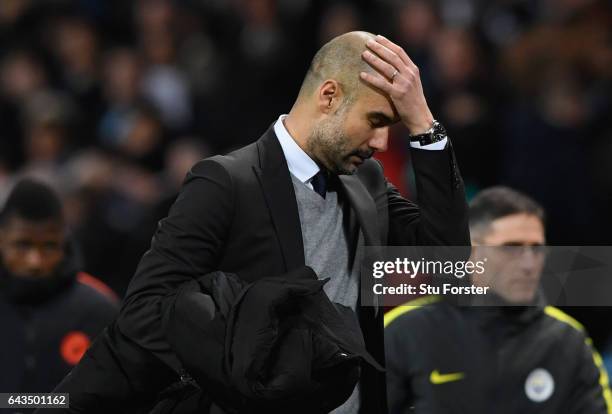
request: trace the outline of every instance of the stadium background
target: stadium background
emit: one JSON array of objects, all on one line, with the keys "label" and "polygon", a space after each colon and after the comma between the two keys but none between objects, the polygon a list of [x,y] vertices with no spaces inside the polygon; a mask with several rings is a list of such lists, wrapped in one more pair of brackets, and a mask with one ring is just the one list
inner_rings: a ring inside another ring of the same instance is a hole
[{"label": "stadium background", "polygon": [[[0,5],[0,205],[18,176],[33,175],[51,184],[63,197],[72,234],[82,249],[86,271],[105,281],[121,296],[157,225],[176,195],[185,172],[196,160],[252,142],[282,113],[288,112],[313,54],[326,41],[340,33],[358,29],[384,34],[404,47],[420,69],[425,91],[434,115],[448,128],[470,196],[488,185],[505,184],[531,195],[547,209],[550,245],[609,245],[612,232],[612,107],[612,9],[610,1],[583,0],[391,0],[338,2],[318,0],[1,0]],[[391,180],[408,196],[414,195],[408,147],[402,130],[395,128],[388,153],[379,155]],[[600,349],[605,350],[610,332],[608,309],[569,309],[587,326]]]}]

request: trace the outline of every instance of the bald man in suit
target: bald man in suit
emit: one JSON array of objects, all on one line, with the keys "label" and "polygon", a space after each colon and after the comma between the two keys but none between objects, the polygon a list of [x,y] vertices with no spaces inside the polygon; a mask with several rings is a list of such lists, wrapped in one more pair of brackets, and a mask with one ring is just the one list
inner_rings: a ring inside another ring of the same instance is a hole
[{"label": "bald man in suit", "polygon": [[[265,276],[277,276],[305,265],[312,267],[320,278],[330,277],[324,289],[331,300],[352,308],[357,313],[368,350],[380,363],[384,363],[382,313],[374,306],[360,306],[359,262],[365,246],[390,245],[469,245],[464,188],[448,136],[430,112],[422,90],[418,69],[400,47],[383,37],[364,32],[350,32],[331,40],[316,53],[291,112],[278,118],[259,140],[230,154],[206,159],[193,166],[167,218],[161,221],[149,251],[143,257],[128,290],[119,318],[92,347],[80,364],[56,390],[71,393],[71,412],[119,412],[141,406],[178,377],[181,365],[164,336],[161,322],[165,304],[183,283],[215,270],[234,273],[248,283]],[[408,130],[418,193],[418,204],[402,197],[394,186],[385,179],[381,164],[371,157],[378,151],[386,151],[390,125],[400,123]],[[386,413],[384,375],[366,367],[352,396],[333,413]]]}]

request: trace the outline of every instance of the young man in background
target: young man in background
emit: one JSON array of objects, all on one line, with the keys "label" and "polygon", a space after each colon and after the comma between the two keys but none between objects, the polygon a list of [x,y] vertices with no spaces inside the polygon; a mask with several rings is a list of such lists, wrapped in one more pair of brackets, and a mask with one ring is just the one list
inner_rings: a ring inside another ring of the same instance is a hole
[{"label": "young man in background", "polygon": [[79,360],[93,339],[115,316],[118,306],[114,294],[101,282],[91,276],[81,272],[74,248],[69,241],[63,218],[61,201],[51,189],[38,182],[26,179],[17,183],[0,212],[0,321],[4,334],[0,336],[0,366],[2,370],[0,377],[0,392],[22,393],[27,392],[51,392],[55,386]]}]

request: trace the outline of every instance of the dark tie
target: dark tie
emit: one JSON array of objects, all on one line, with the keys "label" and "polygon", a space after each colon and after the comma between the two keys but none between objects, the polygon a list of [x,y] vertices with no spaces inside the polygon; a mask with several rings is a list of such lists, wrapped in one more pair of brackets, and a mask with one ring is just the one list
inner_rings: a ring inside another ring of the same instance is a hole
[{"label": "dark tie", "polygon": [[327,190],[327,178],[326,173],[322,170],[321,170],[312,178],[311,183],[315,192],[317,192],[321,197],[325,198]]}]

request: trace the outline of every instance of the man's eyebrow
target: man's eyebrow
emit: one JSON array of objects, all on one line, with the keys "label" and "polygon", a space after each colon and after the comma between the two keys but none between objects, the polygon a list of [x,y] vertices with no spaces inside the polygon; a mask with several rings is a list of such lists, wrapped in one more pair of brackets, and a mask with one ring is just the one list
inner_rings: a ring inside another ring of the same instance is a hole
[{"label": "man's eyebrow", "polygon": [[374,111],[372,112],[368,112],[367,114],[368,118],[373,119],[371,118],[376,118],[380,119],[384,123],[388,125],[390,125],[394,123],[399,121],[399,118],[396,119],[395,117],[390,117],[386,114],[383,112],[378,111]]}]

